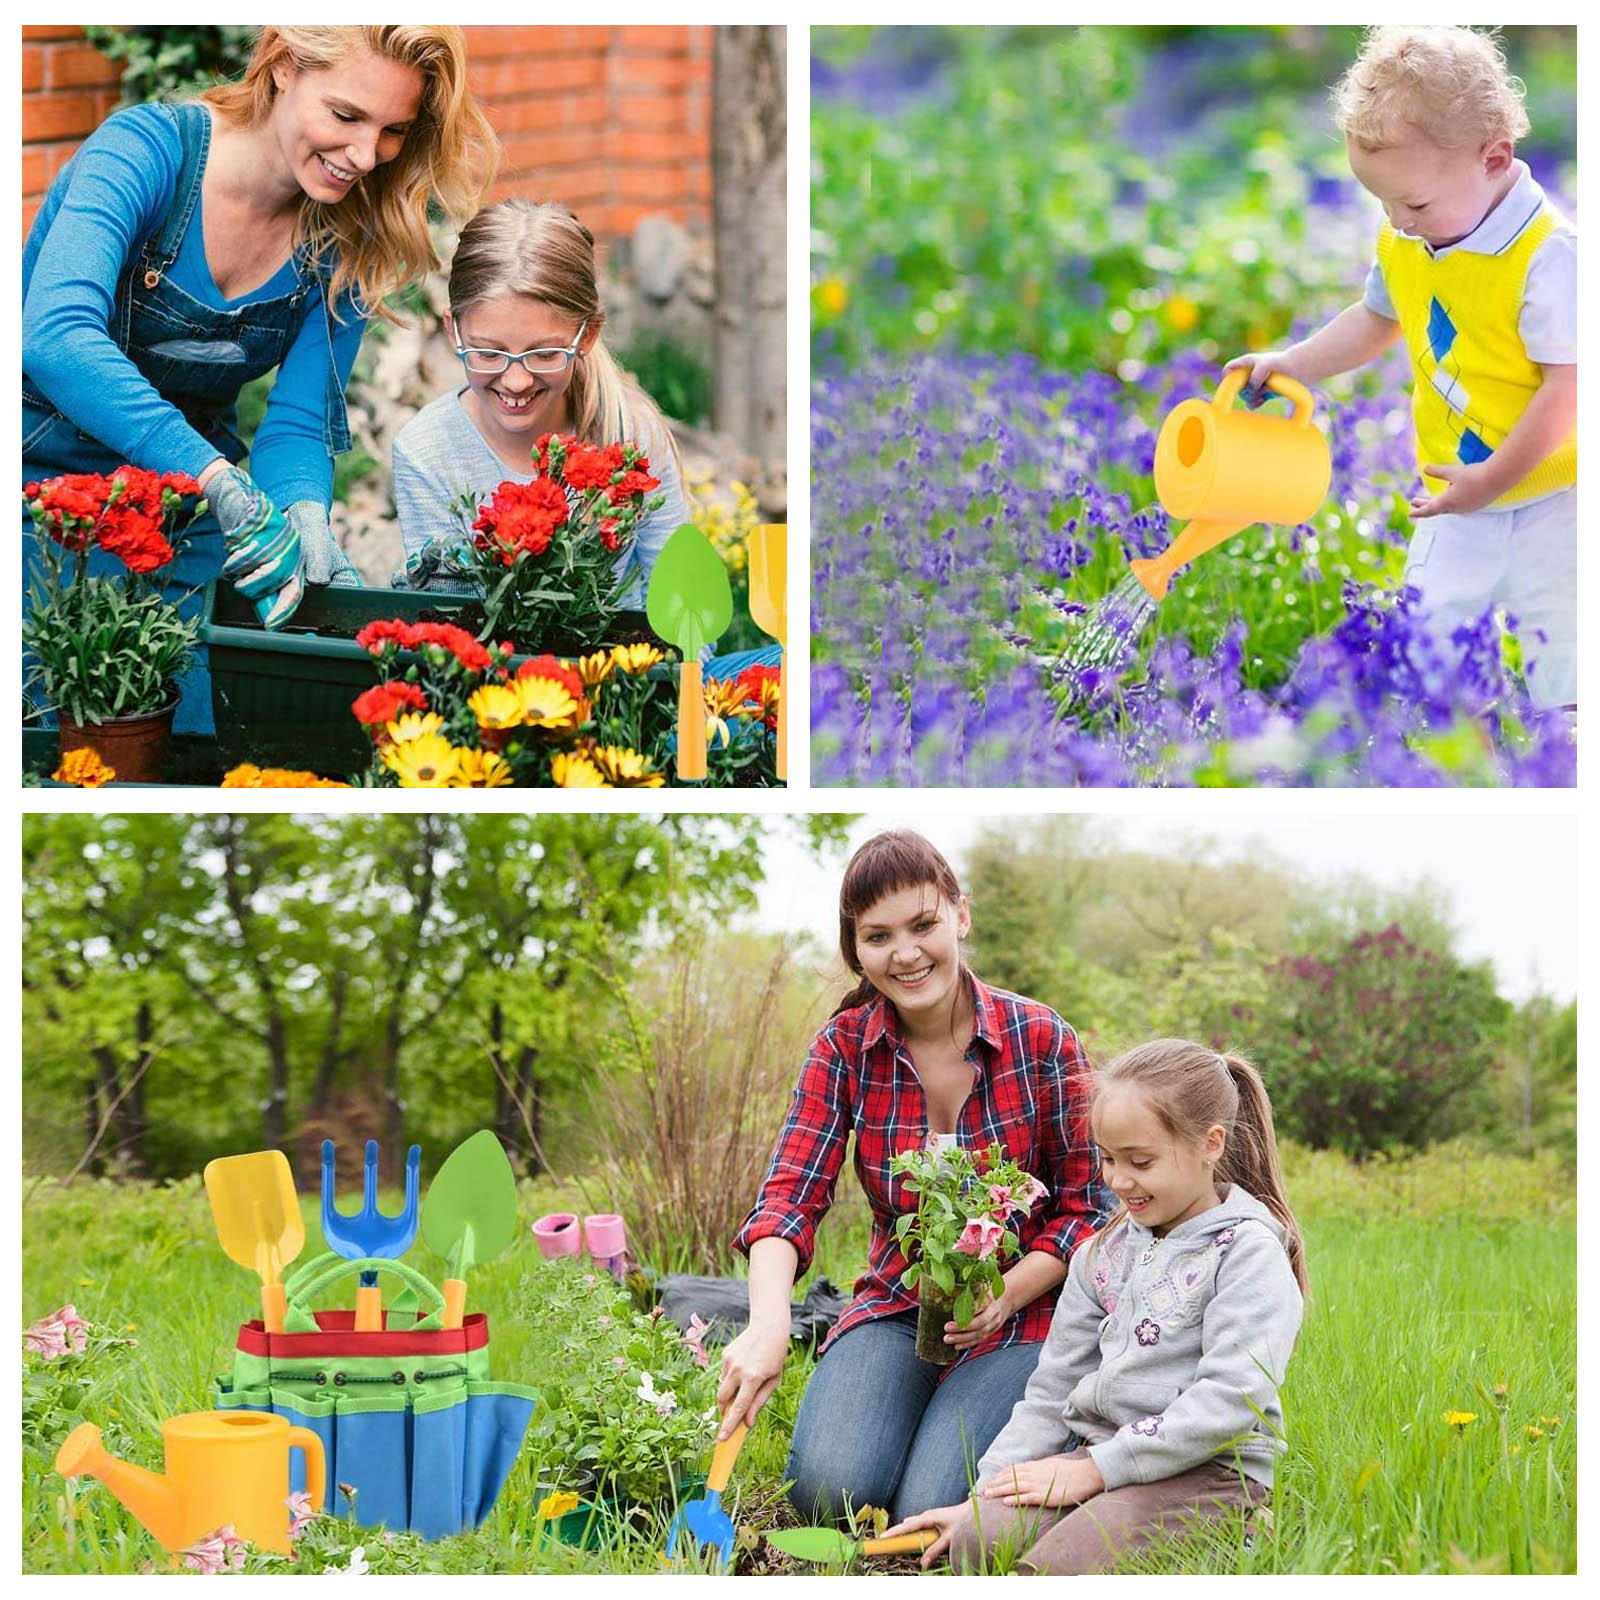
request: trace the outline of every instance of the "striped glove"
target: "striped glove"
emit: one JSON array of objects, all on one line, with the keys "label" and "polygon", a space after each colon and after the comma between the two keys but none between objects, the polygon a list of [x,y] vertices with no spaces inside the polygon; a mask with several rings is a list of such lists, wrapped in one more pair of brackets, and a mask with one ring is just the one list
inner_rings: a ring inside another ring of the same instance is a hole
[{"label": "striped glove", "polygon": [[304,593],[303,565],[299,535],[253,480],[235,466],[221,469],[207,484],[207,497],[221,528],[227,555],[221,572],[240,592],[255,602],[255,610],[265,629],[279,628],[293,615]]},{"label": "striped glove", "polygon": [[299,538],[303,557],[303,577],[309,585],[361,586],[362,581],[359,573],[335,538],[330,523],[328,510],[318,501],[303,500],[290,503],[284,515]]}]

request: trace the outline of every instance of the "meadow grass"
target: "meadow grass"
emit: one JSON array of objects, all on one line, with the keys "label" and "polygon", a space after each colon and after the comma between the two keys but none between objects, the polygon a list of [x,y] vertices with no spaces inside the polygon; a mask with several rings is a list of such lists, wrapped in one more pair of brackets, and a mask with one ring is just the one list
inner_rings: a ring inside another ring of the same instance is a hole
[{"label": "meadow grass", "polygon": [[[1270,1528],[1257,1528],[1247,1546],[1237,1524],[1173,1539],[1126,1563],[1132,1570],[1284,1573],[1531,1572],[1576,1570],[1576,1231],[1570,1181],[1553,1162],[1482,1154],[1461,1143],[1406,1160],[1353,1167],[1336,1157],[1287,1151],[1288,1182],[1307,1236],[1313,1295],[1283,1394],[1289,1448],[1280,1468]],[[23,1207],[24,1314],[32,1319],[69,1300],[101,1331],[139,1341],[98,1353],[64,1397],[73,1413],[24,1411],[23,1570],[39,1572],[132,1572],[163,1559],[156,1544],[106,1491],[84,1479],[69,1486],[49,1469],[56,1441],[78,1414],[100,1423],[115,1453],[159,1468],[159,1421],[177,1412],[210,1407],[213,1375],[228,1369],[237,1323],[256,1312],[255,1280],[218,1250],[199,1181],[160,1188],[95,1183],[35,1188]],[[325,1518],[302,1544],[302,1568],[336,1566],[360,1543],[374,1572],[658,1572],[668,1510],[588,1551],[549,1541],[535,1512],[548,1464],[525,1448],[492,1514],[476,1533],[430,1543],[405,1534],[392,1540]],[[798,1355],[745,1447],[726,1498],[735,1522],[751,1530],[795,1521],[781,1494],[788,1437],[813,1359]],[[495,1376],[515,1380],[537,1372],[537,1355],[510,1313],[535,1254],[530,1240],[472,1275],[469,1304],[491,1312]],[[858,1195],[841,1184],[840,1203],[822,1228],[816,1268],[846,1288],[864,1256],[866,1217]],[[758,1573],[793,1569],[752,1534],[743,1538],[737,1570]],[[524,1221],[576,1197],[547,1181],[522,1188]],[[304,1260],[322,1246],[310,1205]],[[419,1246],[414,1262],[436,1279],[442,1270]]]}]

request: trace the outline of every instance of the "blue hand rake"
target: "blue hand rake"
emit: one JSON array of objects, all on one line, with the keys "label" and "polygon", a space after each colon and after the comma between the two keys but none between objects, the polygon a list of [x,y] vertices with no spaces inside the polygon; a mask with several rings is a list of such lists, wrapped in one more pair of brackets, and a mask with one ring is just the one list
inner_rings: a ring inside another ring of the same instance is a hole
[{"label": "blue hand rake", "polygon": [[716,1550],[724,1567],[732,1563],[737,1529],[721,1506],[721,1497],[748,1430],[748,1424],[742,1422],[727,1438],[716,1444],[704,1496],[683,1505],[676,1514],[669,1528],[665,1552],[669,1562],[675,1558],[680,1537],[686,1536],[702,1547]]},{"label": "blue hand rake", "polygon": [[[348,1260],[378,1257],[397,1260],[412,1246],[418,1229],[421,1150],[416,1144],[409,1147],[406,1164],[406,1198],[403,1212],[393,1217],[378,1210],[378,1143],[374,1140],[367,1141],[364,1154],[363,1206],[353,1216],[338,1212],[335,1202],[336,1178],[335,1147],[330,1139],[322,1144],[322,1229],[329,1249]],[[356,1299],[356,1331],[381,1331],[384,1321],[376,1271],[362,1271]]]}]

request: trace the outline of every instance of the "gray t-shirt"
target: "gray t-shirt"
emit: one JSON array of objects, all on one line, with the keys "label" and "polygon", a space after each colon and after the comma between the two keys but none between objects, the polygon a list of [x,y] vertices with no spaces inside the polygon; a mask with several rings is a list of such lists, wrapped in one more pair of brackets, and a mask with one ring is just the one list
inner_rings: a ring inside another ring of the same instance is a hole
[{"label": "gray t-shirt", "polygon": [[[462,407],[463,388],[448,392],[427,404],[395,436],[392,455],[394,492],[407,564],[433,541],[458,544],[466,537],[462,520],[450,507],[464,492],[486,500],[503,481],[530,482],[534,473],[511,470],[491,449]],[[638,425],[633,440],[649,458],[651,474],[658,478],[664,503],[638,526],[632,547],[618,562],[619,604],[625,609],[643,610],[650,572],[666,540],[689,516],[684,490],[670,443],[661,427],[653,422]],[[422,585],[433,590],[471,593],[477,586],[437,574]],[[417,587],[404,568],[394,576],[395,587]]]}]

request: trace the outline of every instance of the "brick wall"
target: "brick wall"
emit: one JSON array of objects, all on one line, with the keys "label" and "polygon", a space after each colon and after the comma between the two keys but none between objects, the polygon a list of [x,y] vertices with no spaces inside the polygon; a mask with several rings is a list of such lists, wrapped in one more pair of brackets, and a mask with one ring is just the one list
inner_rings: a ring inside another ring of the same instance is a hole
[{"label": "brick wall", "polygon": [[[502,168],[492,199],[516,193],[567,203],[603,239],[627,233],[646,212],[662,212],[690,225],[708,223],[710,191],[710,102],[712,29],[705,26],[467,27],[471,82],[504,147]],[[116,67],[87,44],[79,27],[22,27],[22,223],[26,232],[55,173],[119,100]]]}]

